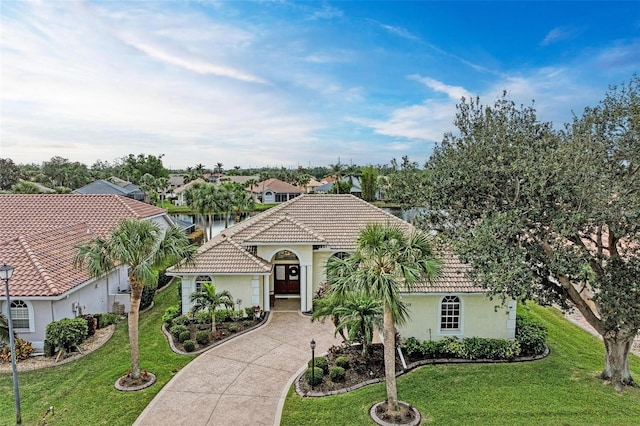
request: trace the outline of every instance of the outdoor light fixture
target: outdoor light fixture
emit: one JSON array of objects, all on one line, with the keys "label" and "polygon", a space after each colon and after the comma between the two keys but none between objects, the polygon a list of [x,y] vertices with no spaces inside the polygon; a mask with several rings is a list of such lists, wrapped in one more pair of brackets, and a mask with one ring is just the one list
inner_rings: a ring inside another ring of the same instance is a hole
[{"label": "outdoor light fixture", "polygon": [[11,310],[11,304],[9,292],[9,280],[11,277],[15,268],[5,263],[0,267],[0,277],[5,283],[5,291],[7,303],[7,315],[9,327],[10,346],[12,367],[13,382],[16,417],[16,424],[21,425],[21,413],[18,386],[18,381],[16,365],[15,345],[13,328]]},{"label": "outdoor light fixture", "polygon": [[310,345],[312,353],[312,373],[311,384],[312,390],[314,389],[315,379],[315,375],[314,377],[315,371],[315,357],[314,353],[316,345],[316,341],[312,338]]}]

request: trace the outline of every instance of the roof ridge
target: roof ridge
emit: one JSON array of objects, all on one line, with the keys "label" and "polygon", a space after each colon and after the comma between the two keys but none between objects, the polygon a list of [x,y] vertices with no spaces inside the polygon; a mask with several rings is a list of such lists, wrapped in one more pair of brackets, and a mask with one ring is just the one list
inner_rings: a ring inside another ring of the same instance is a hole
[{"label": "roof ridge", "polygon": [[269,263],[265,261],[267,260],[262,259],[248,251],[245,247],[241,245],[234,240],[230,238],[225,235],[222,241],[226,241],[239,250],[250,260],[260,267],[266,270],[267,269],[265,263]]},{"label": "roof ridge", "polygon": [[287,213],[283,215],[283,219],[286,219],[298,226],[315,237],[316,237],[321,240],[326,241],[325,237],[324,237],[320,234],[319,234],[304,223],[292,217]]},{"label": "roof ridge", "polygon": [[45,283],[54,294],[59,294],[60,292],[56,286],[53,279],[46,270],[40,261],[34,250],[31,247],[28,241],[28,237],[26,235],[22,235],[17,237],[17,241],[26,254],[28,259],[33,265],[40,275]]}]

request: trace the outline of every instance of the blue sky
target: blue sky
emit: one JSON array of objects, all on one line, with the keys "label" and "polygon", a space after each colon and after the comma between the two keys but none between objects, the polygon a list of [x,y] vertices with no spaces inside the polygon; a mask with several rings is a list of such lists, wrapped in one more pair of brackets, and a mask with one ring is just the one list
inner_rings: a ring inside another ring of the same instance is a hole
[{"label": "blue sky", "polygon": [[640,69],[640,2],[559,2],[365,1],[317,2],[269,1],[120,1],[92,2],[88,1],[0,2],[0,157],[19,163],[39,163],[56,155],[91,165],[97,159],[112,161],[128,154],[164,154],[164,165],[174,168],[221,162],[226,167],[325,165],[332,163],[383,164],[406,155],[422,164],[445,132],[454,130],[455,106],[462,96],[478,96],[489,105],[506,89],[513,101],[529,105],[533,99],[540,119],[553,121],[557,129],[587,106],[595,106],[611,85],[626,82]]}]

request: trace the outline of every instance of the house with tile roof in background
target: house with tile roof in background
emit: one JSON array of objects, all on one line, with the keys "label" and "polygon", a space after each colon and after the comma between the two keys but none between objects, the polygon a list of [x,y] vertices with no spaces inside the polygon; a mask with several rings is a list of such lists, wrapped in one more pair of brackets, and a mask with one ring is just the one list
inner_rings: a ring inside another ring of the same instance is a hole
[{"label": "house with tile roof in background", "polygon": [[247,189],[254,197],[258,201],[262,203],[280,203],[285,202],[299,196],[303,193],[303,190],[293,185],[278,179],[271,178],[258,183]]},{"label": "house with tile roof in background", "polygon": [[144,201],[146,195],[139,186],[127,181],[114,177],[97,180],[73,191],[73,193],[80,194],[111,194],[124,196],[139,201]]},{"label": "house with tile roof in background", "polygon": [[[258,306],[267,312],[283,298],[296,299],[301,312],[312,311],[313,296],[321,285],[326,282],[326,264],[331,256],[346,256],[355,249],[357,236],[361,228],[372,222],[400,224],[407,231],[413,230],[412,225],[352,195],[305,194],[301,195],[226,229],[200,248],[194,263],[189,265],[173,265],[166,274],[182,278],[182,308],[185,313],[193,307],[189,296],[207,282],[214,282],[217,291],[228,290],[241,307]],[[445,253],[442,257],[443,267],[441,278],[434,284],[425,283],[403,294],[412,320],[398,330],[404,336],[435,340],[447,336],[468,337],[515,338],[516,303],[510,300],[504,305],[485,296],[483,289],[473,285],[465,276],[466,268],[454,255]]]},{"label": "house with tile roof in background", "polygon": [[[10,282],[11,309],[15,328],[19,336],[31,342],[36,349],[43,349],[46,325],[63,318],[73,318],[86,313],[125,312],[129,310],[129,288],[126,266],[118,267],[106,276],[97,279],[91,278],[85,270],[74,268],[73,263],[78,246],[95,237],[105,237],[124,218],[135,218],[154,222],[163,230],[175,224],[164,210],[151,205],[118,195],[50,194],[2,194],[0,202],[3,207],[0,211],[0,262],[16,267]],[[0,312],[7,313],[5,290],[4,285],[0,290]]]}]

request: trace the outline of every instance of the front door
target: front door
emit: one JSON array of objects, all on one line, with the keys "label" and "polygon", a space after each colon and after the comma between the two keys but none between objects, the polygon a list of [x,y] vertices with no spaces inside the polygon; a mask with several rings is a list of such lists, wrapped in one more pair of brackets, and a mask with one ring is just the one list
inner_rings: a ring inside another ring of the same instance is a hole
[{"label": "front door", "polygon": [[300,270],[299,265],[291,264],[281,264],[279,265],[275,265],[275,269],[274,286],[275,294],[300,294]]}]

